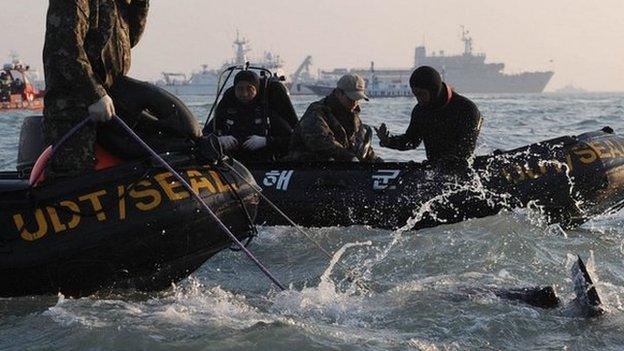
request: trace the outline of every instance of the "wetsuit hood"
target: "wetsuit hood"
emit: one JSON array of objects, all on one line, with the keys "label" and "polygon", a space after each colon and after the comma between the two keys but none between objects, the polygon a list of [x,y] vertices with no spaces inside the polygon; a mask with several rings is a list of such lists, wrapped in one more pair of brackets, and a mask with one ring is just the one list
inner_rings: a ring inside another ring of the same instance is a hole
[{"label": "wetsuit hood", "polygon": [[426,90],[430,93],[431,101],[427,108],[436,108],[446,104],[448,98],[448,94],[446,86],[443,82],[439,73],[434,68],[427,66],[421,66],[413,72],[410,78],[410,87],[414,88],[415,87]]},{"label": "wetsuit hood", "polygon": [[259,94],[260,78],[255,72],[247,70],[245,70],[238,73],[237,73],[234,79],[234,88],[239,82],[243,81],[247,82],[254,86],[258,92]]}]

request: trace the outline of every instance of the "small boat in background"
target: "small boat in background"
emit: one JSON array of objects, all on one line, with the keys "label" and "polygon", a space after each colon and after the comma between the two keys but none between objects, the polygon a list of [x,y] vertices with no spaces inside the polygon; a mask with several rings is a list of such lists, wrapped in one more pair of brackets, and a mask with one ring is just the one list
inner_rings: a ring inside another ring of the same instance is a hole
[{"label": "small boat in background", "polygon": [[43,109],[43,99],[44,91],[37,89],[33,84],[29,76],[30,66],[23,63],[16,58],[14,58],[11,63],[4,64],[0,73],[0,111],[5,110],[23,109],[38,110]]}]

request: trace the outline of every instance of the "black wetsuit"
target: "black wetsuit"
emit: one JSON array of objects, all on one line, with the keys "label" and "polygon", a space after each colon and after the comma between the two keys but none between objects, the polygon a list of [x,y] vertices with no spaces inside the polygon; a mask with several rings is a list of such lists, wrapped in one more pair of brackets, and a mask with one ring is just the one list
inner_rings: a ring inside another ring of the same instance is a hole
[{"label": "black wetsuit", "polygon": [[425,107],[416,105],[411,114],[411,121],[405,134],[389,137],[386,142],[382,142],[381,146],[399,150],[406,150],[415,149],[423,141],[428,161],[437,166],[451,170],[464,169],[467,165],[467,159],[471,157],[474,152],[482,121],[481,115],[476,105],[465,97],[454,92],[447,88],[446,84],[443,84],[443,94],[435,100],[431,106]]},{"label": "black wetsuit", "polygon": [[[229,134],[238,140],[239,148],[228,152],[229,155],[245,164],[257,162],[274,161],[286,154],[288,150],[288,146],[293,129],[297,122],[297,117],[288,96],[286,91],[280,92],[281,83],[275,82],[269,82],[269,96],[265,100],[264,95],[265,89],[261,88],[257,96],[250,103],[244,104],[237,99],[233,87],[226,90],[215,111],[216,126],[213,118],[204,129],[204,134],[214,133],[220,136]],[[267,138],[267,145],[259,150],[251,151],[242,148],[243,143],[252,135],[263,136]]]}]

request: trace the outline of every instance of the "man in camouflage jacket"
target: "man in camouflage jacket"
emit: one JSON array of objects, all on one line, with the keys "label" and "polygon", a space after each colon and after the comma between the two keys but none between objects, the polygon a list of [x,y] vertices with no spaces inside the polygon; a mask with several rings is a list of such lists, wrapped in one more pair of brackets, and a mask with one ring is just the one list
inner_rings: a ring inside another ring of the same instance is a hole
[{"label": "man in camouflage jacket", "polygon": [[311,104],[301,119],[291,138],[290,151],[285,159],[295,161],[332,160],[337,161],[378,161],[366,135],[371,134],[370,127],[363,125],[359,116],[360,110],[358,101],[362,99],[368,100],[364,91],[364,81],[360,76],[348,74],[344,76],[338,81],[337,86],[330,95],[319,101]]},{"label": "man in camouflage jacket", "polygon": [[[44,116],[44,136],[46,144],[53,144],[79,122],[90,115],[102,122],[109,120],[115,112],[112,99],[108,95],[107,91],[112,86],[116,79],[125,75],[130,67],[131,48],[137,44],[144,30],[150,0],[50,0],[47,18],[45,42],[43,56],[46,85]],[[76,176],[93,169],[94,161],[94,145],[96,138],[96,124],[90,123],[83,127],[58,150],[48,169],[47,177],[52,178],[59,176]]]}]

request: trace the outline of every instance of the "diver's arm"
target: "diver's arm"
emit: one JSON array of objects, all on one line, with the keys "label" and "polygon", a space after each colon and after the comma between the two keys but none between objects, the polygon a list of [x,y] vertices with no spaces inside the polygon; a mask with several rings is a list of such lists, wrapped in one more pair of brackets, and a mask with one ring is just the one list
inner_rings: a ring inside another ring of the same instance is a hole
[{"label": "diver's arm", "polygon": [[460,110],[458,117],[461,122],[459,125],[461,130],[456,131],[460,137],[455,147],[455,156],[457,159],[466,160],[470,158],[474,153],[476,147],[476,143],[479,135],[482,123],[482,117],[478,109],[474,104],[470,103],[464,109]]},{"label": "diver's arm", "polygon": [[420,133],[420,129],[417,122],[418,115],[413,115],[407,130],[405,134],[393,136],[390,136],[383,141],[380,145],[385,147],[402,151],[414,149],[418,147],[422,141],[422,137]]},{"label": "diver's arm", "polygon": [[422,140],[422,136],[420,132],[421,129],[419,125],[419,121],[422,117],[419,112],[417,105],[412,111],[411,116],[410,123],[405,133],[400,135],[393,136],[388,133],[387,137],[380,140],[380,146],[402,151],[414,149],[418,147]]},{"label": "diver's arm", "polygon": [[406,134],[401,134],[403,135],[389,136],[385,141],[380,141],[380,145],[391,149],[395,149],[401,151],[409,150],[414,149],[420,144],[420,139],[415,143],[412,142],[410,137]]}]

